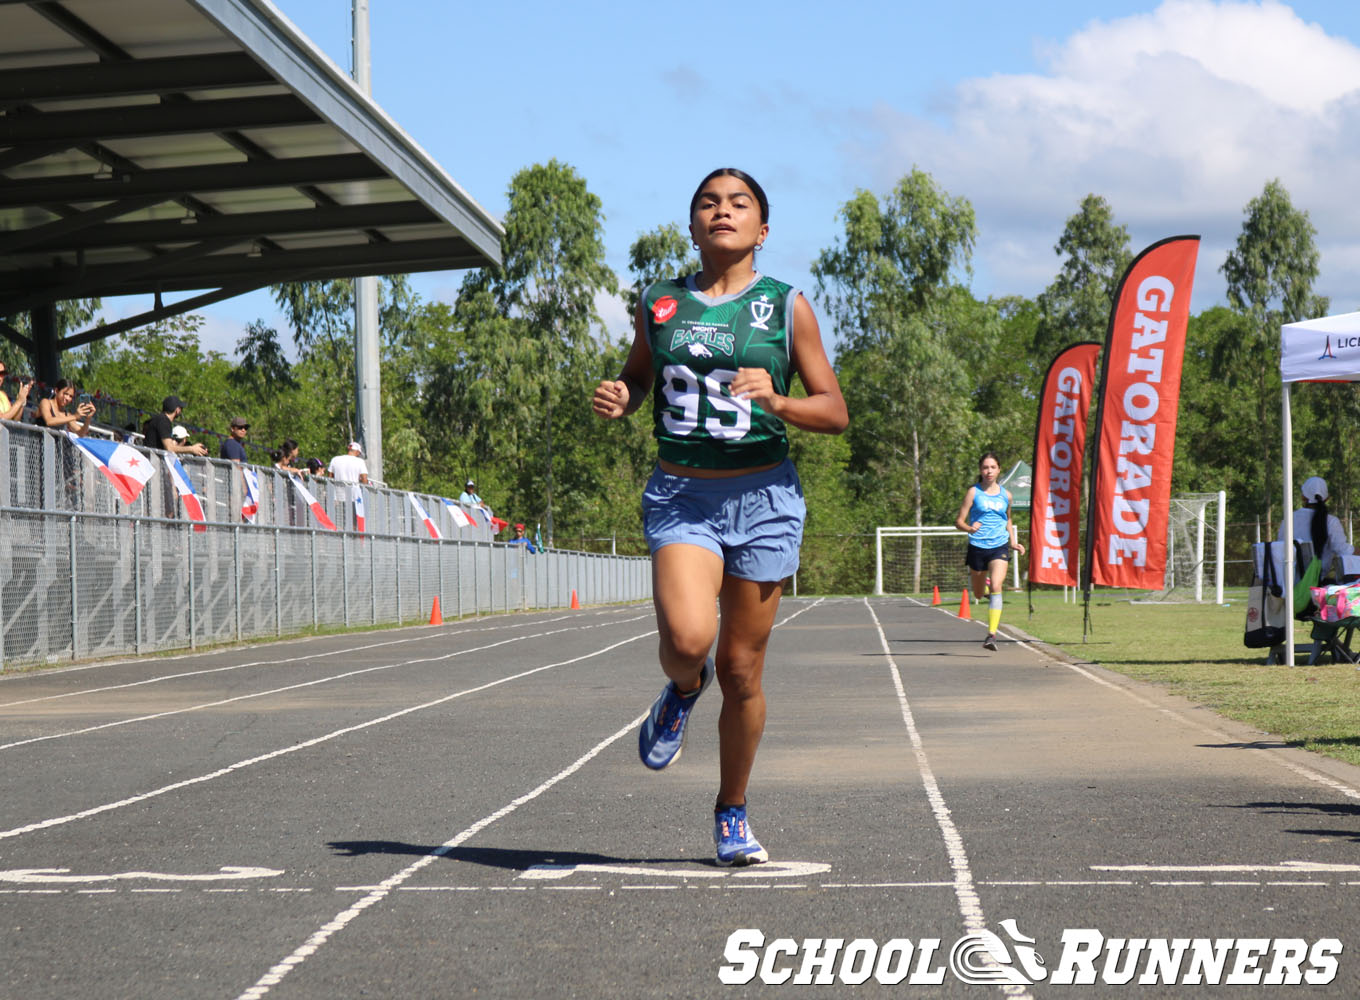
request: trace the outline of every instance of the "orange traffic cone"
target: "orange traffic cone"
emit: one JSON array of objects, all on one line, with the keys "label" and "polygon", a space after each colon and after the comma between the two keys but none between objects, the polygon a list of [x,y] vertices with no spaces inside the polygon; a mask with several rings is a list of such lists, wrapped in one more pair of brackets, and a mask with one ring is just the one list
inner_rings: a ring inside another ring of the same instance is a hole
[{"label": "orange traffic cone", "polygon": [[442,625],[443,623],[439,597],[436,595],[433,600],[432,610],[429,625]]},{"label": "orange traffic cone", "polygon": [[580,604],[578,598],[577,592],[574,588],[571,592],[570,605],[570,609],[580,609]]},{"label": "orange traffic cone", "polygon": [[968,592],[966,588],[962,593],[961,601],[958,613],[958,617],[968,620],[971,616]]},{"label": "orange traffic cone", "polygon": [[933,595],[931,605],[936,607],[942,603],[938,585],[933,586]]}]

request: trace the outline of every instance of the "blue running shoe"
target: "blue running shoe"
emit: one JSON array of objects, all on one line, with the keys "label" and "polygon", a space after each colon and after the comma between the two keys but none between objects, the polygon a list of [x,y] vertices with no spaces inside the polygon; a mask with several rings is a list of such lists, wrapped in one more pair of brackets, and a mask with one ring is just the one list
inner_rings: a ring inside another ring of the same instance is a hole
[{"label": "blue running shoe", "polygon": [[653,704],[648,717],[644,721],[639,734],[639,752],[642,763],[654,770],[664,769],[680,757],[688,718],[698,698],[713,679],[715,672],[713,658],[708,657],[701,670],[701,684],[697,691],[683,695],[678,692],[673,682],[669,682]]},{"label": "blue running shoe", "polygon": [[723,807],[715,811],[714,837],[717,854],[717,864],[724,866],[743,866],[767,862],[769,857],[767,852],[755,838],[746,815],[745,805]]}]

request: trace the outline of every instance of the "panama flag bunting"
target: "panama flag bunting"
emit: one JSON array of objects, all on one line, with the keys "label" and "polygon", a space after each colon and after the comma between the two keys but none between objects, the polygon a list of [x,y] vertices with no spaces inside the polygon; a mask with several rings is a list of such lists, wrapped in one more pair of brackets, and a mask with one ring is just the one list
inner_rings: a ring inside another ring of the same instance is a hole
[{"label": "panama flag bunting", "polygon": [[356,485],[354,489],[354,494],[353,501],[356,531],[361,533],[365,531],[366,516],[364,499],[362,489]]},{"label": "panama flag bunting", "polygon": [[89,460],[93,462],[114,486],[124,503],[129,504],[134,502],[145,486],[155,475],[155,464],[146,456],[128,445],[104,439],[80,437],[68,431],[68,437]]},{"label": "panama flag bunting", "polygon": [[431,538],[438,540],[442,538],[441,534],[438,527],[426,511],[420,501],[414,493],[407,493],[408,496],[418,516],[423,522]]},{"label": "panama flag bunting", "polygon": [[332,531],[337,530],[336,526],[329,517],[320,503],[301,482],[298,477],[289,477],[306,504],[308,505],[317,521],[325,528]]},{"label": "panama flag bunting", "polygon": [[442,498],[442,502],[449,513],[454,522],[456,527],[461,528],[469,526],[473,523],[456,502],[446,498]]},{"label": "panama flag bunting", "polygon": [[186,513],[191,521],[195,522],[193,530],[197,532],[206,532],[205,516],[202,505],[184,468],[176,456],[166,453],[163,457],[175,489],[184,505]]},{"label": "panama flag bunting", "polygon": [[242,518],[248,523],[255,523],[259,507],[259,501],[260,487],[257,472],[247,467],[243,467],[244,494],[241,512]]}]

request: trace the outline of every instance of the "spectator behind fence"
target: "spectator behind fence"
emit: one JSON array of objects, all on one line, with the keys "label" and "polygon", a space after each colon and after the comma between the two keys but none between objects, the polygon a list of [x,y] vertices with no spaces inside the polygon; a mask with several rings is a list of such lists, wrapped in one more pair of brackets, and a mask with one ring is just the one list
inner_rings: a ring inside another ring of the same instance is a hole
[{"label": "spectator behind fence", "polygon": [[367,465],[362,457],[363,449],[358,442],[350,441],[347,454],[334,457],[330,464],[330,474],[336,481],[348,483],[358,483],[367,484],[369,480]]},{"label": "spectator behind fence", "polygon": [[[1300,488],[1305,505],[1293,512],[1293,537],[1296,542],[1312,542],[1314,555],[1320,560],[1322,578],[1331,577],[1333,558],[1352,555],[1354,551],[1338,519],[1328,512],[1327,503],[1329,492],[1326,481],[1320,477],[1314,476],[1308,478]],[[1282,521],[1277,539],[1284,541],[1285,525]]]},{"label": "spectator behind fence", "polygon": [[315,477],[324,478],[327,476],[327,470],[324,463],[319,459],[314,457],[308,459],[306,463],[307,470],[309,474]]},{"label": "spectator behind fence", "polygon": [[470,479],[465,484],[465,488],[458,498],[460,505],[471,508],[479,508],[485,511],[489,518],[492,513],[490,509],[476,492],[476,483]]},{"label": "spectator behind fence", "polygon": [[188,444],[190,435],[187,429],[183,425],[177,424],[172,427],[171,437],[176,443],[182,446]]},{"label": "spectator behind fence", "polygon": [[533,542],[525,534],[525,525],[517,522],[514,526],[515,536],[506,543],[510,545],[524,545],[529,553],[534,554],[538,551]]},{"label": "spectator behind fence", "polygon": [[54,386],[53,396],[39,401],[36,423],[50,428],[67,430],[83,437],[87,433],[96,408],[88,394],[83,394],[74,414],[67,413],[66,409],[76,397],[75,387],[67,379],[61,379]]},{"label": "spectator behind fence", "polygon": [[302,476],[302,470],[294,465],[299,451],[297,443],[291,439],[286,439],[274,450],[270,454],[275,468],[296,476]]},{"label": "spectator behind fence", "polygon": [[229,436],[222,441],[219,451],[219,458],[244,463],[249,460],[243,443],[249,430],[249,423],[244,417],[236,416],[230,421],[229,430]]},{"label": "spectator behind fence", "polygon": [[[0,419],[11,420],[21,420],[26,406],[32,383],[30,378],[24,376],[19,378],[15,398],[12,402],[8,395],[0,388],[0,415]],[[5,379],[8,375],[8,367],[0,361],[0,386],[1,388]]]},{"label": "spectator behind fence", "polygon": [[162,412],[149,418],[142,427],[145,447],[167,451],[177,454],[185,454],[205,456],[209,453],[206,446],[201,443],[186,444],[182,445],[175,441],[173,435],[173,426],[183,412],[184,403],[176,396],[172,395],[165,398],[162,405]]}]

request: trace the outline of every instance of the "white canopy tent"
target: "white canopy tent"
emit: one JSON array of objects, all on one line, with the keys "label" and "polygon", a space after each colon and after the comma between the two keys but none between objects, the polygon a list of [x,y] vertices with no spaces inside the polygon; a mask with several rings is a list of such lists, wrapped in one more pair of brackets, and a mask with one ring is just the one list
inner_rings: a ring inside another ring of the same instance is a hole
[{"label": "white canopy tent", "polygon": [[[1285,529],[1284,580],[1292,582],[1295,578],[1292,511],[1295,503],[1292,470],[1292,423],[1290,394],[1293,382],[1360,382],[1360,311],[1283,325],[1281,335],[1283,502],[1282,521]],[[1295,619],[1291,613],[1286,616],[1286,662],[1292,666],[1294,662]]]}]

